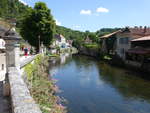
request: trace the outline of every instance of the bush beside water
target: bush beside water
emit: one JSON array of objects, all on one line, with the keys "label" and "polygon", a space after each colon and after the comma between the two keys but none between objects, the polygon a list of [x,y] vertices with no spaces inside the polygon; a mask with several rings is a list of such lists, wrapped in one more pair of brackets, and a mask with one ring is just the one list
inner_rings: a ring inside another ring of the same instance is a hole
[{"label": "bush beside water", "polygon": [[43,113],[66,113],[66,111],[65,107],[57,103],[61,100],[54,94],[56,93],[58,89],[56,85],[55,87],[55,81],[50,77],[49,76],[49,68],[48,57],[40,55],[34,60],[34,63],[31,63],[27,65],[24,69],[25,72],[27,76],[27,80],[29,85],[28,85],[32,96],[39,105]]}]

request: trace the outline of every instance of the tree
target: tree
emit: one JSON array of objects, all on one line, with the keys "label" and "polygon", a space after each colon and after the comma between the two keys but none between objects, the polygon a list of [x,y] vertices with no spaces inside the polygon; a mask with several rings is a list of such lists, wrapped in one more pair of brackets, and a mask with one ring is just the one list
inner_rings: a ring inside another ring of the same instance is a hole
[{"label": "tree", "polygon": [[0,17],[8,19],[11,18],[16,18],[16,19],[20,18],[29,7],[30,6],[25,5],[18,0],[0,0]]},{"label": "tree", "polygon": [[[34,9],[29,8],[28,12],[27,16],[26,14],[22,21],[21,30],[21,34],[25,40],[27,40],[32,46],[36,47],[37,51],[39,50],[39,42],[44,44],[47,48],[49,46],[52,40],[54,32],[55,32],[55,19],[54,21],[52,14],[51,16],[51,12],[50,9],[48,9],[45,3],[41,2],[37,2],[34,7]],[[40,36],[40,40],[39,38]]]}]

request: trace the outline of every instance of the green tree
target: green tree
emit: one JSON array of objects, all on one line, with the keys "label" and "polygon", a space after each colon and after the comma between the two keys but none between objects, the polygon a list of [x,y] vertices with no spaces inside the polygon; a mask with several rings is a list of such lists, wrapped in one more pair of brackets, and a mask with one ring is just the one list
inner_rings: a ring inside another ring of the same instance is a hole
[{"label": "green tree", "polygon": [[[55,22],[52,15],[51,16],[51,12],[50,9],[48,9],[45,3],[41,2],[37,2],[34,7],[34,9],[30,9],[28,10],[28,14],[26,15],[25,16],[23,20],[22,21],[21,30],[21,34],[25,40],[26,40],[33,46],[37,48],[37,52],[39,49],[39,41],[41,44],[41,42],[47,47],[49,46],[52,40],[54,32],[55,32]],[[39,38],[40,36],[40,40]]]},{"label": "green tree", "polygon": [[8,19],[11,18],[16,18],[17,19],[21,17],[26,11],[29,7],[30,6],[25,5],[18,0],[0,0],[0,17]]}]

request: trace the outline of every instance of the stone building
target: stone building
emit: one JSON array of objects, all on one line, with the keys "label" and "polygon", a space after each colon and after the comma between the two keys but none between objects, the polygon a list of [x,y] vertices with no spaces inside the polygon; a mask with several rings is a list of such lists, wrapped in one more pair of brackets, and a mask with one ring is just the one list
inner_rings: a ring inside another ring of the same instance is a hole
[{"label": "stone building", "polygon": [[122,29],[110,34],[100,37],[100,38],[102,41],[102,48],[101,50],[105,53],[112,54],[116,54],[124,60],[125,60],[125,58],[126,54],[125,54],[131,47],[131,42],[132,40],[140,38],[145,36],[149,36],[150,34],[150,28],[144,27],[145,28],[139,27],[131,28],[127,27],[123,29]]}]

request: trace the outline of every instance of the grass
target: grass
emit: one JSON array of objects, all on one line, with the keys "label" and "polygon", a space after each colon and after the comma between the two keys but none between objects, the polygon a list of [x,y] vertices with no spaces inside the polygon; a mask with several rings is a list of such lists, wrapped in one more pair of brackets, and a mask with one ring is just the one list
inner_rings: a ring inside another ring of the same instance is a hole
[{"label": "grass", "polygon": [[112,58],[110,56],[106,55],[104,56],[104,60],[111,60]]},{"label": "grass", "polygon": [[58,57],[60,55],[54,54],[49,54],[46,56],[53,57]]},{"label": "grass", "polygon": [[34,99],[39,105],[43,113],[66,113],[66,110],[64,106],[58,104],[58,101],[61,99],[54,94],[56,93],[58,89],[56,85],[55,87],[55,81],[51,78],[49,76],[49,70],[48,57],[44,57],[40,55],[38,55],[33,64],[28,64],[24,69],[27,74],[28,83],[29,85],[31,94]]}]

